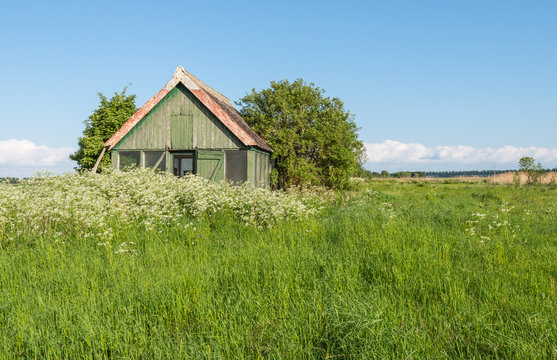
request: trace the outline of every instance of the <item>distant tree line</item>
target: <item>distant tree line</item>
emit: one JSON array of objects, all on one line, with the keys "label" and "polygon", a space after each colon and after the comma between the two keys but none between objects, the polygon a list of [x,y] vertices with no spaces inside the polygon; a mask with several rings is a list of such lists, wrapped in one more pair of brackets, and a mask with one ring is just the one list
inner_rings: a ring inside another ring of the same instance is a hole
[{"label": "distant tree line", "polygon": [[[516,169],[509,169],[505,170],[480,170],[458,171],[430,171],[426,172],[426,177],[441,178],[458,177],[475,176],[486,177],[499,174],[511,172],[516,172]],[[557,169],[540,169],[541,173],[546,173],[552,171],[556,171]]]},{"label": "distant tree line", "polygon": [[[511,172],[515,172],[518,171],[514,169],[502,170],[477,170],[455,171],[402,171],[390,173],[388,171],[384,170],[380,172],[375,172],[362,168],[355,174],[358,177],[370,179],[373,178],[425,178],[423,177],[438,178],[467,177],[474,176],[486,177]],[[557,171],[557,167],[553,169],[545,169],[537,170],[545,173],[552,171]],[[522,168],[521,171],[525,171]]]},{"label": "distant tree line", "polygon": [[6,183],[14,184],[19,183],[20,179],[16,177],[0,177],[0,183]]},{"label": "distant tree line", "polygon": [[510,169],[506,170],[477,170],[455,171],[429,171],[425,173],[427,177],[439,178],[462,177],[476,176],[485,177],[496,175],[509,172],[513,172],[516,170]]},{"label": "distant tree line", "polygon": [[427,174],[423,171],[404,171],[389,173],[388,171],[384,170],[380,173],[374,172],[373,175],[375,177],[383,177],[404,178],[425,178]]},{"label": "distant tree line", "polygon": [[355,175],[358,177],[370,179],[373,178],[422,178],[426,177],[426,172],[422,171],[403,171],[391,173],[387,172],[389,171],[384,170],[380,172],[375,172],[365,169],[362,166]]}]

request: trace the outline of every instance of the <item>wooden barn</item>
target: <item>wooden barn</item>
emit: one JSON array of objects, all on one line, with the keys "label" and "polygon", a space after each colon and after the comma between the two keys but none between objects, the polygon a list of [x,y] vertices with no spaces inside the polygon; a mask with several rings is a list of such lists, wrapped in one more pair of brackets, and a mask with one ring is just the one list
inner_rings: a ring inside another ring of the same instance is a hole
[{"label": "wooden barn", "polygon": [[149,100],[106,142],[103,151],[107,150],[111,151],[112,166],[117,169],[133,166],[149,167],[169,172],[181,177],[189,173],[197,174],[210,180],[218,181],[247,182],[259,187],[269,187],[271,168],[271,148],[261,137],[252,130],[227,98],[202,82],[180,66],[176,70],[171,80],[155,95]]}]

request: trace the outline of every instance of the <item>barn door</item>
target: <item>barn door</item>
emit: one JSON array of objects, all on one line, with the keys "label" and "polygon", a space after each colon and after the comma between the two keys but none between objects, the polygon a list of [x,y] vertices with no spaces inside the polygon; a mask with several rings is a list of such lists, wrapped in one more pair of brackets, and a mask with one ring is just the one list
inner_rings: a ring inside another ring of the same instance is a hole
[{"label": "barn door", "polygon": [[193,115],[171,115],[171,143],[172,149],[178,150],[182,150],[191,149],[193,146]]},{"label": "barn door", "polygon": [[216,150],[198,150],[196,153],[197,160],[196,165],[197,174],[207,179],[214,181],[220,181],[224,180],[224,152]]}]

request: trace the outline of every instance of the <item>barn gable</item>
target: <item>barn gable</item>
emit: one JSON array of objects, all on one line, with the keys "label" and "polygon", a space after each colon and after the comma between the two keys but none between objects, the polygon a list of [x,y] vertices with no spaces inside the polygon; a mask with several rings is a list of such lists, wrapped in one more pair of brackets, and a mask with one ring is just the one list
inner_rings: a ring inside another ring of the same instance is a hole
[{"label": "barn gable", "polygon": [[167,94],[180,84],[184,86],[203,105],[205,109],[211,113],[231,132],[239,139],[244,146],[252,146],[268,152],[272,152],[270,146],[257,134],[253,131],[226,97],[211,88],[189,73],[179,66],[176,70],[171,80],[155,95],[149,100],[105,143],[105,147],[111,150],[148,114],[165,98]]},{"label": "barn gable", "polygon": [[128,132],[122,138],[112,149],[117,150],[134,149],[157,150],[171,150],[178,149],[183,150],[200,148],[201,149],[217,148],[222,149],[237,149],[243,146],[241,141],[183,85],[179,83],[155,105],[151,111],[146,115]]}]

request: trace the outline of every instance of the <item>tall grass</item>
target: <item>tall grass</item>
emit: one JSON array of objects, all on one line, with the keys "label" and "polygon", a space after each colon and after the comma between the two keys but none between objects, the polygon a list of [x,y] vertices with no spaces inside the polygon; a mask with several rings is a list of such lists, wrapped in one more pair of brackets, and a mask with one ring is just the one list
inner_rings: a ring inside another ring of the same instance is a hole
[{"label": "tall grass", "polygon": [[44,235],[6,243],[5,232],[0,253],[0,357],[9,358],[302,358],[330,359],[409,358],[557,358],[557,228],[557,188],[518,188],[481,184],[390,183],[373,183],[369,189],[339,197],[320,212],[308,217],[276,221],[269,227],[248,226],[230,210],[208,217],[185,216],[178,222],[147,229],[139,222],[105,239]]}]

